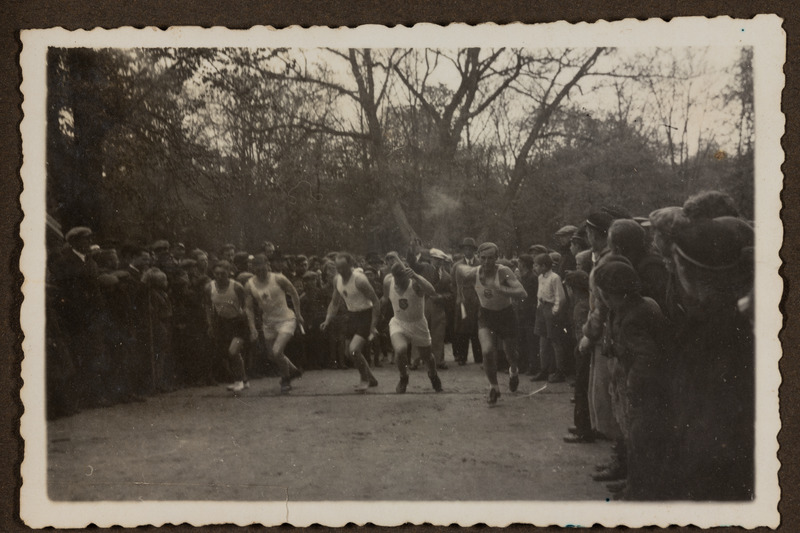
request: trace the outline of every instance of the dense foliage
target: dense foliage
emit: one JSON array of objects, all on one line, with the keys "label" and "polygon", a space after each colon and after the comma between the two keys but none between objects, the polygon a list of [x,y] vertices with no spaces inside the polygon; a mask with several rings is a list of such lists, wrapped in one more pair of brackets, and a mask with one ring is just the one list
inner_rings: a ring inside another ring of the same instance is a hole
[{"label": "dense foliage", "polygon": [[[465,235],[496,240],[509,252],[535,242],[548,242],[553,231],[563,224],[578,222],[593,205],[618,204],[641,216],[658,206],[675,204],[701,189],[718,188],[733,194],[747,217],[752,217],[753,179],[752,50],[743,48],[734,63],[717,71],[683,52],[659,50],[625,58],[615,50],[479,50],[115,49],[53,48],[48,53],[48,211],[65,227],[88,224],[104,239],[148,242],[161,237],[214,250],[225,241],[253,250],[265,238],[279,242],[288,251],[324,252],[335,249],[387,251],[417,237],[431,246],[450,248]],[[702,76],[711,76],[721,84],[710,94]],[[712,116],[716,119],[692,126],[697,116]]]}]

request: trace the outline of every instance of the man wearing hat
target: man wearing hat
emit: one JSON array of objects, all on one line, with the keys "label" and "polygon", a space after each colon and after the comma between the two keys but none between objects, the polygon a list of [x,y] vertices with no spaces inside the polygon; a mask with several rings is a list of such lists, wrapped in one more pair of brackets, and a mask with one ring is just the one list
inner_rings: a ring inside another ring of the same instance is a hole
[{"label": "man wearing hat", "polygon": [[166,240],[161,239],[154,242],[152,246],[154,257],[154,266],[166,274],[170,280],[179,269],[176,261],[170,251],[170,243]]},{"label": "man wearing hat", "polygon": [[561,256],[561,260],[558,265],[554,270],[563,280],[567,271],[576,270],[574,255],[571,252],[570,244],[572,236],[579,230],[575,225],[565,225],[555,232],[554,237],[556,244],[556,250]]},{"label": "man wearing hat", "polygon": [[672,359],[673,402],[676,432],[674,472],[678,499],[750,501],[754,494],[755,360],[754,334],[748,319],[738,308],[737,301],[752,288],[753,262],[752,252],[753,231],[743,220],[725,216],[712,219],[699,219],[675,228],[673,234],[672,259],[681,291],[680,306],[684,311]]},{"label": "man wearing hat", "polygon": [[473,286],[469,285],[463,285],[455,274],[456,270],[461,266],[474,267],[478,266],[478,261],[475,255],[477,248],[474,238],[465,238],[461,244],[461,252],[465,256],[454,264],[451,273],[455,295],[455,312],[453,350],[454,357],[458,364],[462,366],[466,364],[470,343],[472,347],[473,359],[476,364],[481,364],[483,360],[478,331],[478,314],[480,306],[477,294]]},{"label": "man wearing hat", "polygon": [[68,245],[51,261],[50,269],[57,296],[55,300],[60,322],[67,336],[70,352],[77,368],[78,407],[85,407],[110,405],[106,395],[106,380],[109,370],[107,363],[103,358],[99,318],[102,302],[98,281],[99,268],[89,254],[93,235],[91,228],[80,226],[69,230],[65,236]]},{"label": "man wearing hat", "polygon": [[448,369],[444,359],[444,345],[447,317],[446,308],[452,304],[452,279],[445,265],[448,256],[440,249],[432,248],[429,253],[433,268],[433,278],[431,282],[437,292],[427,297],[425,312],[430,328],[432,339],[432,351],[438,370]]},{"label": "man wearing hat", "polygon": [[[589,214],[586,220],[587,238],[592,251],[593,270],[589,277],[590,287],[590,311],[582,330],[583,336],[579,344],[579,349],[582,355],[590,359],[590,374],[587,399],[593,429],[610,439],[619,439],[621,434],[613,413],[609,391],[611,377],[608,359],[603,353],[602,339],[608,310],[597,291],[594,282],[594,271],[611,255],[608,245],[608,231],[614,219],[609,213],[598,211]],[[601,481],[615,481],[624,477],[624,465],[615,463],[612,468],[594,477]],[[583,395],[576,392],[576,401],[582,401]]]}]

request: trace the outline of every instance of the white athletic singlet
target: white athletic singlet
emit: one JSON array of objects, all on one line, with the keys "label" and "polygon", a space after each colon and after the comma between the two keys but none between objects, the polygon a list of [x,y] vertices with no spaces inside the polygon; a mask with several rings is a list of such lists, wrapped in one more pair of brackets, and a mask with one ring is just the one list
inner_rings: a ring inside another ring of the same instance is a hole
[{"label": "white athletic singlet", "polygon": [[413,281],[410,281],[408,286],[405,291],[401,293],[393,276],[390,282],[390,291],[389,295],[393,308],[395,317],[402,322],[413,322],[424,319],[424,297],[417,294],[413,288]]},{"label": "white athletic singlet", "polygon": [[365,275],[359,272],[353,271],[347,283],[344,283],[340,274],[336,275],[336,289],[344,300],[348,311],[353,312],[363,311],[373,307],[372,301],[357,288],[356,283],[357,277],[363,278],[362,283],[370,284]]},{"label": "white athletic singlet", "polygon": [[243,311],[240,300],[234,289],[234,281],[229,281],[227,288],[220,292],[216,280],[212,280],[211,285],[211,301],[214,312],[218,317],[225,319],[233,319],[242,316]]},{"label": "white athletic singlet", "polygon": [[295,318],[294,312],[288,307],[284,290],[279,286],[276,280],[276,276],[281,274],[270,273],[266,283],[262,284],[256,276],[247,281],[248,289],[258,304],[262,312],[262,319],[264,323],[271,322],[280,322],[290,320]]},{"label": "white athletic singlet", "polygon": [[484,285],[480,279],[480,274],[484,267],[480,267],[476,275],[475,289],[479,299],[481,307],[491,310],[499,311],[511,305],[511,298],[498,290],[500,286],[499,274],[500,268],[498,267],[493,278],[489,280]]}]

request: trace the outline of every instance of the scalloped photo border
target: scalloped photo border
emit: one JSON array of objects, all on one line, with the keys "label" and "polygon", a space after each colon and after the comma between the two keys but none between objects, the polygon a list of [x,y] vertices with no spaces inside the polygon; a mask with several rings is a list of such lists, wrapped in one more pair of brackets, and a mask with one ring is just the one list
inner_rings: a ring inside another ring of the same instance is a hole
[{"label": "scalloped photo border", "polygon": [[[778,336],[784,320],[778,306],[783,293],[783,281],[779,273],[783,226],[780,216],[784,153],[780,145],[786,122],[781,110],[787,38],[778,15],[760,15],[748,20],[697,17],[586,23],[448,25],[418,24],[412,27],[367,25],[354,28],[292,27],[278,30],[264,26],[239,31],[216,27],[126,28],[67,31],[61,28],[22,30],[20,63],[22,71],[23,117],[21,125],[23,160],[21,172],[24,188],[20,198],[24,216],[19,233],[24,242],[19,265],[24,276],[21,326],[24,333],[21,400],[25,408],[20,422],[24,448],[20,507],[21,519],[30,527],[80,528],[92,523],[102,527],[177,524],[248,524],[308,526],[314,524],[337,527],[351,523],[390,526],[408,524],[507,526],[514,523],[579,527],[671,525],[775,527],[779,526],[778,435],[781,428],[778,392],[781,380],[778,364],[783,351]],[[269,502],[191,501],[54,502],[47,497],[47,447],[45,409],[44,332],[45,272],[46,52],[48,47],[364,47],[373,48],[396,47],[584,47],[600,45],[618,47],[754,46],[755,137],[756,323],[756,500],[745,503],[651,503],[571,501],[431,502],[340,501],[322,502],[282,501]]]}]

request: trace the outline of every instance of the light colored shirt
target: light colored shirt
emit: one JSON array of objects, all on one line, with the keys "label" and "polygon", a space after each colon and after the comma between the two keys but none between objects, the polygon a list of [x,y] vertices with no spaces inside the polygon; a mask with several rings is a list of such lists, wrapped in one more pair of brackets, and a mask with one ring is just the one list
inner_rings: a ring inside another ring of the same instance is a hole
[{"label": "light colored shirt", "polygon": [[357,287],[356,280],[361,279],[361,283],[369,285],[369,282],[365,275],[357,270],[354,270],[346,283],[343,280],[340,274],[337,274],[335,281],[336,290],[339,292],[345,302],[348,311],[353,312],[363,311],[373,307],[373,302]]},{"label": "light colored shirt", "polygon": [[538,278],[538,287],[537,298],[540,303],[549,303],[553,304],[553,314],[558,313],[566,298],[560,276],[551,270],[543,274],[540,274]]}]

